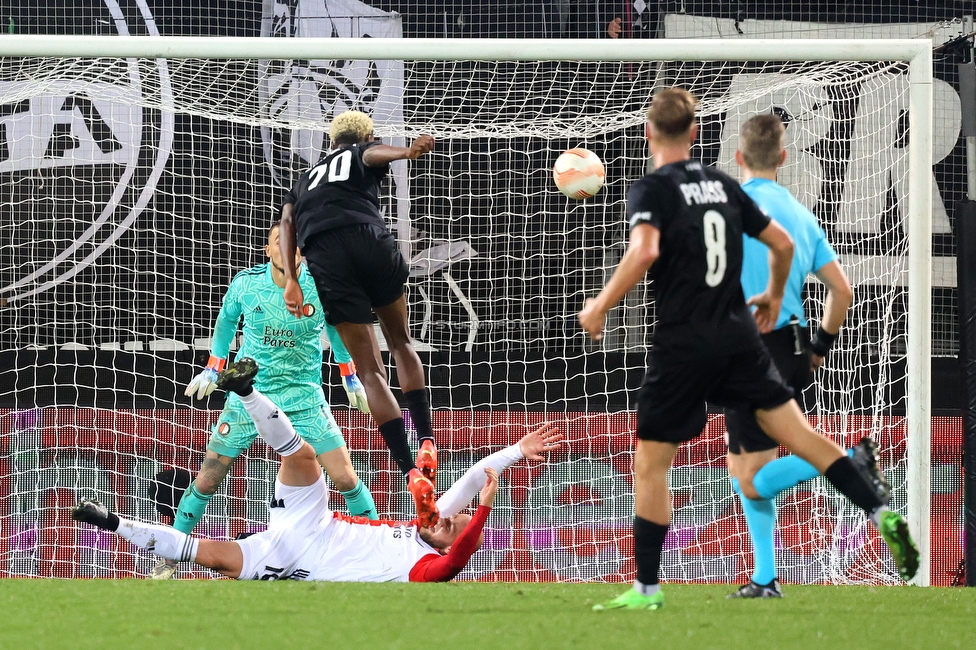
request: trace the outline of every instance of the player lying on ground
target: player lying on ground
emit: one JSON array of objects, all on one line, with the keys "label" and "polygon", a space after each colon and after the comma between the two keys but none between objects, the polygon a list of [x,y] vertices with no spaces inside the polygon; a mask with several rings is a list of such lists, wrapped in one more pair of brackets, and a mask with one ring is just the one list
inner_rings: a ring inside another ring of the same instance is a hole
[{"label": "player lying on ground", "polygon": [[[634,537],[637,578],[633,589],[594,609],[659,609],[665,601],[658,582],[662,550],[671,520],[671,498],[666,476],[681,443],[698,437],[707,421],[705,402],[751,410],[765,433],[812,464],[832,485],[869,515],[889,546],[901,576],[907,580],[917,572],[918,555],[903,517],[888,509],[841,448],[813,431],[773,364],[757,330],[771,330],[778,317],[793,253],[792,240],[783,228],[768,218],[729,176],[690,158],[690,147],[697,134],[694,97],[682,88],[659,91],[648,110],[646,132],[656,171],[635,182],[628,194],[629,245],[612,277],[597,298],[587,300],[578,318],[591,338],[601,339],[607,313],[651,270],[655,283],[657,315],[649,366],[637,397],[637,446],[634,462],[635,512]],[[770,248],[770,281],[765,291],[749,301],[756,307],[755,321],[745,302],[740,281],[743,233],[757,238]]]},{"label": "player lying on ground", "polygon": [[[437,462],[424,370],[410,340],[404,286],[410,271],[379,210],[379,189],[392,161],[416,159],[434,149],[434,139],[428,135],[419,136],[409,147],[388,146],[374,141],[372,119],[358,111],[347,111],[334,118],[329,133],[332,149],[307,172],[303,174],[283,200],[281,245],[286,279],[284,301],[294,316],[302,318],[303,288],[297,281],[292,263],[297,246],[305,256],[323,305],[327,322],[335,326],[357,366],[374,419],[413,496],[421,523],[432,527],[438,516],[434,501],[434,484]],[[420,442],[416,465],[409,449],[402,412],[388,384],[384,366],[372,325],[375,312],[397,369],[397,376]],[[422,474],[428,480],[416,480]]]},{"label": "player lying on ground", "polygon": [[[239,541],[219,541],[193,538],[173,528],[128,520],[109,513],[103,505],[87,500],[72,508],[72,518],[115,532],[132,543],[171,560],[193,562],[237,579],[289,579],[342,581],[447,581],[459,574],[481,544],[482,532],[497,490],[498,474],[521,459],[544,460],[544,453],[557,449],[565,436],[548,423],[525,435],[518,443],[476,462],[437,502],[442,516],[434,527],[421,527],[415,521],[374,521],[340,515],[328,509],[328,490],[311,446],[299,436],[287,417],[265,396],[253,389],[250,382],[257,370],[252,359],[240,359],[218,377],[218,386],[237,392],[263,439],[283,457],[275,484],[268,529]],[[480,490],[480,504],[474,516],[460,513]]]},{"label": "player lying on ground", "polygon": [[[735,157],[746,178],[741,189],[767,214],[789,233],[794,243],[794,252],[781,309],[773,330],[761,336],[780,374],[793,391],[798,403],[803,404],[803,392],[812,384],[813,374],[822,364],[839,333],[853,298],[851,285],[816,217],[776,181],[777,169],[787,160],[783,142],[785,127],[776,114],[753,115],[740,129],[740,147]],[[753,547],[754,569],[751,581],[729,597],[782,597],[775,564],[774,536],[776,521],[775,498],[778,494],[818,475],[816,468],[801,458],[792,455],[777,459],[778,443],[763,432],[750,409],[726,408],[725,415],[728,438],[728,467],[735,491],[740,497]],[[759,295],[767,288],[769,277],[769,249],[759,241],[747,236],[743,238],[742,287],[745,296]],[[859,470],[868,478],[883,502],[887,503],[891,489],[877,465],[876,444],[867,437],[847,452]],[[827,296],[819,328],[812,341],[808,335],[802,295],[806,279],[812,273],[826,286]]]},{"label": "player lying on ground", "polygon": [[[230,283],[215,323],[209,364],[187,385],[186,394],[201,399],[213,392],[218,372],[225,366],[239,320],[243,317],[243,343],[238,355],[256,358],[261,367],[254,384],[281,407],[299,432],[312,446],[319,461],[345,500],[350,513],[375,519],[377,515],[372,495],[355,473],[342,433],[334,419],[322,388],[322,331],[324,326],[343,377],[343,383],[352,404],[367,413],[366,397],[355,373],[355,366],[334,329],[326,324],[311,275],[302,265],[298,266],[298,280],[305,288],[304,319],[296,320],[286,310],[282,298],[284,276],[279,243],[280,227],[276,224],[269,229],[265,251],[270,261],[239,272]],[[201,519],[209,502],[238,456],[253,444],[257,431],[236,395],[229,394],[208,442],[206,455],[196,478],[183,495],[174,519],[174,527],[188,535]],[[176,562],[160,561],[150,575],[155,579],[169,579],[176,570]]]}]

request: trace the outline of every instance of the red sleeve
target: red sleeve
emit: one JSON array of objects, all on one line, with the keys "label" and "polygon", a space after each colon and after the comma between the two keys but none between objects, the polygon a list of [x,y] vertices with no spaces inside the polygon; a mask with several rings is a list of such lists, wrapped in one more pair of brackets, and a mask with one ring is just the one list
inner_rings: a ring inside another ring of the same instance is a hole
[{"label": "red sleeve", "polygon": [[433,554],[429,554],[421,558],[410,571],[409,578],[410,582],[444,582],[449,581],[458,575],[466,566],[474,552],[478,550],[480,536],[491,509],[485,506],[479,506],[475,514],[465,529],[452,545],[448,554],[443,556]]}]

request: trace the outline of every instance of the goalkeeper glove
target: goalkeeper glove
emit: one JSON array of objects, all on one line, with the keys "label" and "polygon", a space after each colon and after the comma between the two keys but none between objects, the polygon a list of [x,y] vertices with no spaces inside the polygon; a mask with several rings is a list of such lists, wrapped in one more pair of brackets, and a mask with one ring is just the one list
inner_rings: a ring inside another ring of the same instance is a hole
[{"label": "goalkeeper glove", "polygon": [[226,367],[227,360],[210,355],[206,368],[193,378],[183,393],[187,396],[191,396],[196,392],[196,399],[201,400],[206,396],[210,395],[216,388],[217,375]]},{"label": "goalkeeper glove", "polygon": [[339,366],[343,384],[350,405],[369,415],[370,411],[365,390],[356,373],[356,367],[353,360],[346,364],[340,363]]}]

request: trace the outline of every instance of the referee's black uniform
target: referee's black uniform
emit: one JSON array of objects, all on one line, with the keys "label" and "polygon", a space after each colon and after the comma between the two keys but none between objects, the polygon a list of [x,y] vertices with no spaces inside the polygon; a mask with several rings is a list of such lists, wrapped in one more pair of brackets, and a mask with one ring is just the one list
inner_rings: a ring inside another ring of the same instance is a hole
[{"label": "referee's black uniform", "polygon": [[409,269],[379,210],[379,190],[390,166],[366,167],[362,154],[376,142],[342,146],[329,152],[314,166],[302,175],[284,198],[284,203],[293,203],[297,243],[306,259],[329,323],[373,323],[373,308],[391,304],[402,296]]},{"label": "referee's black uniform", "polygon": [[740,282],[743,233],[756,237],[770,221],[730,176],[693,160],[667,164],[636,182],[628,192],[628,215],[631,229],[645,222],[660,230],[659,256],[651,269],[658,316],[648,368],[637,398],[639,439],[678,443],[698,437],[707,421],[705,402],[748,409],[771,409],[788,402],[793,395],[774,366],[745,301]]}]

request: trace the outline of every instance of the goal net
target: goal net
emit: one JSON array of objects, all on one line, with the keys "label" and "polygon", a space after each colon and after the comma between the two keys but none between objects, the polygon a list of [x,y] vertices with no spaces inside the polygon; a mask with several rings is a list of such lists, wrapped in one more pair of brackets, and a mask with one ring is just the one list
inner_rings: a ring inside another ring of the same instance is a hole
[{"label": "goal net", "polygon": [[[353,107],[373,114],[378,138],[397,145],[425,132],[438,138],[433,155],[393,165],[382,208],[412,269],[408,292],[412,332],[428,373],[441,465],[437,485],[442,491],[474,461],[549,419],[567,432],[570,445],[546,463],[521,463],[505,475],[483,545],[462,577],[485,580],[630,580],[634,576],[632,460],[635,398],[656,319],[651,284],[641,284],[611,316],[605,340],[587,342],[574,318],[584,299],[603,287],[625,248],[625,190],[649,168],[643,114],[654,89],[679,83],[700,97],[701,131],[693,155],[734,175],[738,126],[753,113],[774,111],[786,122],[788,158],[780,178],[824,225],[854,284],[855,300],[847,324],[808,398],[811,419],[822,432],[848,448],[866,435],[880,443],[883,467],[894,488],[893,507],[905,513],[913,485],[907,456],[908,254],[908,63],[896,61],[775,61],[783,50],[772,44],[765,62],[413,60],[407,55],[372,61],[332,54],[298,59],[51,57],[6,56],[0,60],[0,300],[0,576],[94,577],[144,575],[154,560],[105,534],[72,525],[65,507],[80,497],[96,497],[126,517],[160,520],[148,491],[156,473],[175,466],[196,473],[223,397],[192,403],[182,389],[206,361],[214,318],[232,275],[265,259],[266,228],[276,219],[284,189],[318,157],[331,116]],[[670,478],[676,506],[662,570],[667,581],[742,582],[751,570],[750,546],[726,470],[723,417],[715,411],[702,436],[682,447]],[[820,479],[802,484],[778,499],[777,560],[783,582],[897,582],[894,563],[865,518]],[[235,463],[196,533],[223,539],[264,527],[277,459],[259,442]],[[350,410],[327,352],[325,386],[357,468],[384,516],[409,517],[413,505],[369,417]],[[559,152],[577,145],[596,151],[607,167],[607,184],[596,198],[582,202],[565,199],[551,183],[551,165]],[[811,279],[806,297],[814,324],[823,310],[824,291]]]}]

